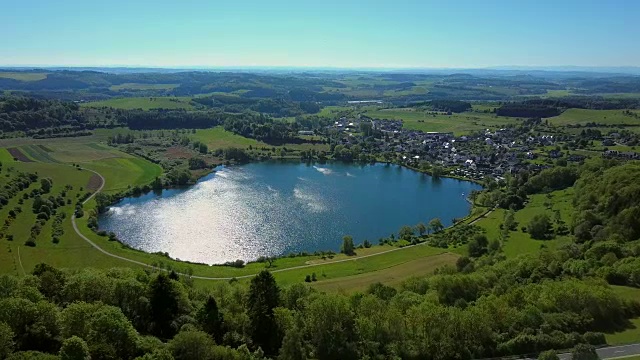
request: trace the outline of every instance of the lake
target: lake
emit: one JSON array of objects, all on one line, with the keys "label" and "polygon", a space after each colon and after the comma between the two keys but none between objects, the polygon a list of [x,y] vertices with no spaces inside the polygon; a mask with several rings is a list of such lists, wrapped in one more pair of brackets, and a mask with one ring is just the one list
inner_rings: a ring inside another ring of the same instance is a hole
[{"label": "lake", "polygon": [[482,188],[475,183],[446,178],[434,179],[427,175],[394,165],[357,165],[340,163],[308,164],[293,162],[262,162],[223,168],[203,178],[194,186],[184,189],[164,190],[161,195],[151,193],[135,198],[126,198],[114,205],[99,217],[99,229],[115,232],[121,241],[135,248],[148,252],[166,252],[173,258],[210,264],[217,264],[238,259],[249,261],[264,255],[281,255],[303,251],[332,250],[338,252],[344,235],[351,235],[357,245],[366,239],[376,245],[381,238],[397,232],[404,225],[413,225],[438,217],[446,225],[450,225],[453,219],[467,216],[471,206],[466,200],[469,192]]}]

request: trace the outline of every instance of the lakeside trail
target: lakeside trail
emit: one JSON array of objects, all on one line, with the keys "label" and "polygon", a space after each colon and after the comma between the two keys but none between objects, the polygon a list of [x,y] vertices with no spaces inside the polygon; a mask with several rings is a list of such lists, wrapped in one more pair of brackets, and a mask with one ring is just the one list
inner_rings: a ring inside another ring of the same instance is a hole
[{"label": "lakeside trail", "polygon": [[[417,246],[426,245],[426,241],[418,244],[395,248],[372,254],[337,260],[324,262],[320,263],[308,264],[290,267],[283,269],[269,270],[273,273],[276,273],[319,266],[328,265],[362,259],[381,255],[401,250],[405,250]],[[166,269],[160,268],[146,263],[111,253],[104,249],[80,232],[76,222],[75,211],[71,218],[72,225],[75,233],[97,250],[106,255],[124,261],[160,271],[169,271]],[[177,272],[178,275],[184,276],[196,279],[205,280],[226,280],[246,278],[256,277],[257,273],[232,277],[211,277],[185,274]],[[81,203],[84,205],[100,192],[105,187],[105,179],[101,174],[91,169],[80,168],[95,174],[100,178],[101,183],[97,190]],[[470,224],[473,224],[490,213],[495,209],[491,209],[474,219]]]}]

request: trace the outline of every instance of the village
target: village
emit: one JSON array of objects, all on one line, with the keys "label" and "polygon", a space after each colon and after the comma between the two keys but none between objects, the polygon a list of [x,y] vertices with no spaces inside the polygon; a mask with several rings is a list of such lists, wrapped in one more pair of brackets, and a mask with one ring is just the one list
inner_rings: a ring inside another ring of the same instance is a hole
[{"label": "village", "polygon": [[[529,128],[517,126],[497,129],[487,129],[463,136],[456,136],[451,132],[425,132],[403,128],[402,120],[376,119],[362,115],[352,118],[341,117],[327,128],[333,143],[349,149],[354,149],[361,154],[381,155],[385,160],[403,164],[414,168],[427,169],[434,165],[442,167],[449,175],[480,181],[486,177],[501,179],[508,173],[516,173],[524,169],[535,172],[552,166],[553,162],[561,159],[576,163],[584,161],[585,155],[568,151],[566,143],[577,140],[578,136],[559,136],[541,132],[533,136]],[[601,155],[608,158],[627,159],[639,159],[640,155],[635,152],[623,152],[615,150],[604,150]],[[611,142],[616,133],[601,138],[605,144]]]}]

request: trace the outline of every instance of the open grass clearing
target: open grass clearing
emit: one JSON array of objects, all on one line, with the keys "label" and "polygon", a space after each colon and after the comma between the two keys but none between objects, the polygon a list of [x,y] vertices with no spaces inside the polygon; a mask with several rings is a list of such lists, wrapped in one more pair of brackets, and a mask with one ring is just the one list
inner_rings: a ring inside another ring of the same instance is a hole
[{"label": "open grass clearing", "polygon": [[179,84],[158,84],[136,83],[122,83],[124,84],[114,85],[110,86],[109,90],[115,91],[132,90],[136,91],[145,90],[170,90],[175,88],[179,86]]},{"label": "open grass clearing", "polygon": [[81,104],[82,106],[89,107],[109,107],[128,110],[135,109],[149,110],[154,109],[180,109],[191,110],[195,109],[189,97],[131,97],[127,98],[117,98],[93,102],[89,102]]},{"label": "open grass clearing", "polygon": [[372,110],[366,111],[365,115],[375,118],[386,119],[403,120],[405,128],[429,132],[452,132],[457,136],[468,134],[472,132],[489,128],[499,128],[511,124],[517,123],[516,119],[504,117],[497,117],[492,114],[470,112],[448,115],[434,114],[430,114],[426,111],[422,111],[414,109],[384,109],[380,110]]},{"label": "open grass clearing", "polygon": [[194,140],[199,141],[207,145],[210,150],[219,149],[223,149],[232,147],[236,147],[246,149],[250,147],[259,149],[264,148],[286,148],[289,150],[320,150],[329,151],[329,144],[323,144],[304,143],[296,144],[286,144],[279,146],[275,146],[253,139],[244,137],[225,130],[223,127],[219,126],[211,129],[198,129],[194,134],[188,135]]},{"label": "open grass clearing", "polygon": [[0,78],[5,78],[17,80],[22,81],[37,81],[45,79],[47,77],[47,73],[33,72],[0,72]]},{"label": "open grass clearing", "polygon": [[[528,225],[529,222],[535,215],[545,213],[554,221],[554,210],[560,211],[561,218],[568,226],[571,218],[573,209],[571,204],[573,195],[573,187],[565,190],[552,192],[549,199],[546,194],[537,194],[530,196],[529,201],[524,208],[515,213],[515,219],[518,224],[516,231],[511,231],[508,238],[503,244],[503,251],[508,258],[512,258],[522,254],[534,253],[540,251],[541,247],[545,246],[552,249],[571,241],[571,236],[558,236],[550,240],[536,240],[531,238],[529,234],[522,231],[521,228]],[[502,224],[506,211],[503,209],[497,209],[486,217],[479,220],[476,224],[485,229],[487,237],[491,240],[500,238],[500,225]]]},{"label": "open grass clearing", "polygon": [[[588,123],[594,123],[612,125],[620,124],[640,126],[640,118],[636,118],[631,116],[625,115],[622,110],[602,110],[580,109],[568,109],[558,116],[549,118],[548,119],[550,124],[559,126],[570,125],[584,125]],[[630,110],[634,113],[640,115],[640,111],[636,110]]]},{"label": "open grass clearing", "polygon": [[[631,319],[629,327],[622,331],[614,332],[605,334],[605,337],[609,345],[620,345],[632,343],[637,343],[640,339],[640,316],[634,319]],[[628,300],[640,300],[640,289],[622,286],[612,286],[613,290],[621,297]]]},{"label": "open grass clearing", "polygon": [[455,263],[459,256],[451,253],[445,253],[436,255],[410,261],[384,269],[357,275],[350,276],[322,281],[312,283],[314,288],[324,291],[333,291],[347,293],[366,290],[369,285],[379,282],[389,286],[397,285],[408,278],[414,276],[423,276],[431,274],[438,268],[445,265],[451,265]]}]

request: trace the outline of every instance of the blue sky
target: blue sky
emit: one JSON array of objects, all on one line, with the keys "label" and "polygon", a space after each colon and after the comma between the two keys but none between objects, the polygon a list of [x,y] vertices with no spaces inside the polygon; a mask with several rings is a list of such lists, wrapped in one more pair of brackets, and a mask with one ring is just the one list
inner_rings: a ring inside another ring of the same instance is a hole
[{"label": "blue sky", "polygon": [[139,66],[299,66],[326,67],[480,67],[510,65],[531,66],[577,65],[582,66],[640,66],[640,0],[537,0],[465,0],[395,0],[343,1],[214,0],[184,1],[88,0],[0,0],[0,65]]}]

